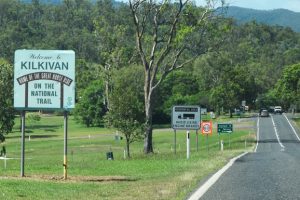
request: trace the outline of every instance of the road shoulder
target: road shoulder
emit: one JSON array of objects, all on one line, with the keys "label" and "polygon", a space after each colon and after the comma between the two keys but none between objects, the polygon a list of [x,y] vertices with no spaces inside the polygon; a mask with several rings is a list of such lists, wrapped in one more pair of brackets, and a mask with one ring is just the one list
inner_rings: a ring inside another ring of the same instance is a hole
[{"label": "road shoulder", "polygon": [[197,200],[201,198],[214,183],[216,183],[219,178],[233,165],[235,161],[244,156],[249,153],[247,152],[245,152],[233,158],[222,168],[213,175],[203,184],[186,200]]}]

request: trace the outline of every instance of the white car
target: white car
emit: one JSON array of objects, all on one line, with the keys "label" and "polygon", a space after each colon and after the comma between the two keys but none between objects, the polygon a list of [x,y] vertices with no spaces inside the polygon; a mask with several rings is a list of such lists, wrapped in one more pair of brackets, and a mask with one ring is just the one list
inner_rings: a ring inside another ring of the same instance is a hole
[{"label": "white car", "polygon": [[264,109],[263,109],[260,114],[261,117],[269,117],[269,114],[268,110]]},{"label": "white car", "polygon": [[282,107],[280,106],[275,106],[274,109],[274,113],[277,114],[277,113],[282,114]]}]

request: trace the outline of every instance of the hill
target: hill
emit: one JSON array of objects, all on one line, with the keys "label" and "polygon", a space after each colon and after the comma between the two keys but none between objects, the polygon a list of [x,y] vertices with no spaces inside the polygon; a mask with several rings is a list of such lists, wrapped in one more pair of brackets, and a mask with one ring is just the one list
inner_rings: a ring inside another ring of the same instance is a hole
[{"label": "hill", "polygon": [[292,29],[297,32],[300,32],[300,13],[298,12],[294,12],[286,9],[264,10],[259,10],[230,6],[225,14],[226,17],[231,17],[235,19],[240,23],[245,23],[251,21],[256,21],[262,23],[264,23],[270,25],[277,25],[286,27],[290,27]]},{"label": "hill", "polygon": [[[40,0],[38,1],[42,4],[55,4],[53,5],[59,4],[63,2],[63,0]],[[118,1],[115,1],[113,0],[113,5],[118,6],[120,6],[122,3]],[[21,2],[26,3],[31,3],[34,1],[32,0],[21,0]],[[91,2],[96,3],[97,0],[90,0]]]},{"label": "hill", "polygon": [[[258,10],[254,9],[244,8],[233,6],[229,6],[224,15],[226,17],[231,17],[237,20],[238,23],[245,23],[251,21],[256,21],[262,23],[264,23],[270,25],[277,25],[286,27],[290,27],[293,31],[300,32],[300,12],[294,12],[286,9],[264,10]],[[62,3],[63,0],[40,0],[40,3],[47,4],[58,4]],[[114,6],[120,6],[118,5],[123,4],[119,1],[113,1]],[[21,0],[22,2],[26,3],[30,3],[33,1],[31,0]],[[92,2],[96,2],[96,0],[91,0]]]}]

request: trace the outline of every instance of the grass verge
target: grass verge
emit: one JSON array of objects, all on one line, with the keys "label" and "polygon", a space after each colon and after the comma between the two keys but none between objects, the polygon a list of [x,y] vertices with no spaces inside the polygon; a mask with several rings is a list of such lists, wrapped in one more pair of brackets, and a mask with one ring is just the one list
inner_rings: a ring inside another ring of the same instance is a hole
[{"label": "grass verge", "polygon": [[[184,199],[196,187],[200,180],[222,167],[231,158],[253,147],[255,138],[254,121],[250,119],[246,120],[234,120],[234,133],[230,135],[214,135],[206,140],[206,137],[199,135],[198,150],[197,152],[196,132],[191,132],[191,155],[189,160],[186,159],[186,132],[182,131],[177,131],[177,153],[174,152],[174,132],[170,129],[161,129],[154,131],[153,137],[155,153],[150,155],[143,155],[142,150],[142,141],[131,144],[132,159],[124,159],[124,140],[115,141],[115,130],[100,128],[87,128],[78,124],[70,117],[69,123],[68,164],[68,180],[62,180],[63,172],[63,127],[62,117],[43,117],[41,121],[27,129],[26,145],[25,178],[20,178],[20,135],[17,123],[12,134],[8,135],[5,145],[7,150],[7,156],[14,159],[6,161],[6,169],[4,160],[0,160],[0,182],[1,190],[0,195],[1,199],[133,199]],[[106,160],[106,151],[113,151],[115,160],[111,161]],[[219,151],[219,140],[223,140],[225,151]],[[222,122],[227,121],[222,118]]]}]

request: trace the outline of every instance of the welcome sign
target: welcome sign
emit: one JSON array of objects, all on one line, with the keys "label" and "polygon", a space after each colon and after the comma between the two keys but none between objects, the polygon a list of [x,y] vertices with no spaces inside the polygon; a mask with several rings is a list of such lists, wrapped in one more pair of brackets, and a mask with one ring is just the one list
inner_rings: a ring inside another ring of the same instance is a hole
[{"label": "welcome sign", "polygon": [[75,107],[75,52],[70,50],[15,50],[14,73],[14,108],[22,110],[61,109],[68,110]]}]

